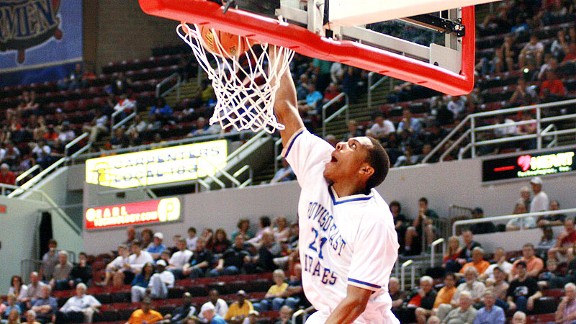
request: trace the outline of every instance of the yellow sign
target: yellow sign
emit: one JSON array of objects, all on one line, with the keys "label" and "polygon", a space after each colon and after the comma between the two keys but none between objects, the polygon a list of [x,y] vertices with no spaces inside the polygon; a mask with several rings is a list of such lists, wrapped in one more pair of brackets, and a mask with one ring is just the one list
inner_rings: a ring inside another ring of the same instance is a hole
[{"label": "yellow sign", "polygon": [[227,140],[219,140],[209,142],[199,143],[118,155],[86,160],[86,183],[116,188],[127,188],[192,180],[215,174],[220,169],[226,165],[227,153]]}]

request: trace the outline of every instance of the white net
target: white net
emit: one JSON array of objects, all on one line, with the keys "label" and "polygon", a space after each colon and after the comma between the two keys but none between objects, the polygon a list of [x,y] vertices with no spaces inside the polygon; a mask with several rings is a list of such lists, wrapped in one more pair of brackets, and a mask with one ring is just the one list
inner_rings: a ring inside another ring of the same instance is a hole
[{"label": "white net", "polygon": [[[197,25],[190,26],[182,22],[177,28],[177,33],[192,49],[200,65],[207,74],[212,83],[217,101],[213,115],[210,120],[210,125],[218,122],[223,129],[234,127],[237,131],[246,130],[258,131],[263,130],[272,133],[285,127],[277,121],[273,109],[276,91],[279,86],[279,78],[289,68],[289,64],[294,54],[292,50],[263,43],[255,44],[246,38],[238,37],[236,47],[238,49],[249,48],[244,53],[230,54],[230,49],[223,46],[219,38],[220,33],[212,30],[213,44],[206,44],[206,40],[200,35],[201,27]],[[212,53],[205,48],[212,48]]]}]

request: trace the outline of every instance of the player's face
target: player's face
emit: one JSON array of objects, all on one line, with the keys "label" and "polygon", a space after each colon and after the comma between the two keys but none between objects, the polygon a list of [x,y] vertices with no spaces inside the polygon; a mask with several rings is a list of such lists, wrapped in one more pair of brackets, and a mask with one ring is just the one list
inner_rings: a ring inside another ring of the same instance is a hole
[{"label": "player's face", "polygon": [[341,142],[336,145],[336,149],[332,153],[332,159],[326,164],[324,172],[324,177],[328,180],[334,183],[340,181],[345,181],[348,179],[353,179],[358,176],[358,172],[362,166],[366,164],[366,159],[368,155],[368,150],[373,146],[371,141],[366,137],[354,137],[345,142]]}]

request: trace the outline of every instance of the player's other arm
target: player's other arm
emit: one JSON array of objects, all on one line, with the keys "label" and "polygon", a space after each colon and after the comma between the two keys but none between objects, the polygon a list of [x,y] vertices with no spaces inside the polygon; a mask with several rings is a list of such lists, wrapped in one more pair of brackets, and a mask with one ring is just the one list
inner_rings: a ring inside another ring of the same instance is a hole
[{"label": "player's other arm", "polygon": [[351,323],[364,312],[369,299],[373,291],[349,285],[347,287],[347,295],[337,306],[327,319],[326,324],[340,324]]},{"label": "player's other arm", "polygon": [[285,148],[293,134],[304,127],[304,125],[297,108],[297,99],[295,86],[289,70],[287,70],[280,78],[280,86],[276,93],[274,108],[276,116],[279,122],[285,126],[284,130],[280,131],[283,145]]}]

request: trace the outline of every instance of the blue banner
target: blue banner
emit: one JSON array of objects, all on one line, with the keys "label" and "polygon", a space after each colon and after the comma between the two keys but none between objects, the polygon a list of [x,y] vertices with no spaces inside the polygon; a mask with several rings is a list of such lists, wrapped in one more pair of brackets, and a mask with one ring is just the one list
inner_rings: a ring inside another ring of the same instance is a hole
[{"label": "blue banner", "polygon": [[82,0],[0,0],[0,86],[22,84],[28,84],[33,82],[54,81],[67,76],[70,72],[74,62],[82,62]]}]

